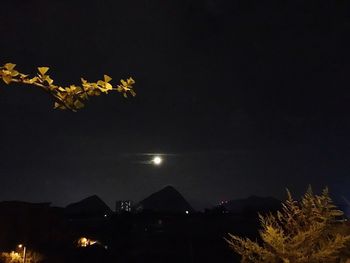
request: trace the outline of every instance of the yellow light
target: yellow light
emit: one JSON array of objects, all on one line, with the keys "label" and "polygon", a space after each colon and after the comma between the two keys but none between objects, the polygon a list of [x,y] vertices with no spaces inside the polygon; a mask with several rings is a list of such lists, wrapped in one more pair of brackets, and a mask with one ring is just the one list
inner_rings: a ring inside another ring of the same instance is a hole
[{"label": "yellow light", "polygon": [[78,246],[83,247],[87,247],[89,243],[89,240],[87,238],[83,237],[79,239],[78,242]]},{"label": "yellow light", "polygon": [[86,247],[99,243],[99,241],[97,240],[92,240],[85,237],[81,237],[78,241],[78,247]]},{"label": "yellow light", "polygon": [[22,248],[23,246],[24,245],[20,244],[19,243],[18,248]]},{"label": "yellow light", "polygon": [[160,165],[162,162],[162,158],[159,156],[155,156],[153,159],[153,163],[156,165]]}]

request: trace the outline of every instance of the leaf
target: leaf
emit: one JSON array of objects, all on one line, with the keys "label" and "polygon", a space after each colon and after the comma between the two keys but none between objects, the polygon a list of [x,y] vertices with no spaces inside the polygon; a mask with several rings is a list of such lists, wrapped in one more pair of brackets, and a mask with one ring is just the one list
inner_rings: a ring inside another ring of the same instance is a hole
[{"label": "leaf", "polygon": [[4,66],[6,69],[10,71],[14,69],[16,65],[17,64],[10,63],[6,63]]},{"label": "leaf", "polygon": [[104,75],[104,81],[108,83],[108,82],[112,80],[112,78],[110,76],[106,75]]},{"label": "leaf", "polygon": [[79,109],[84,107],[84,105],[80,100],[76,100],[74,103],[74,106],[78,109]]},{"label": "leaf", "polygon": [[60,107],[62,105],[57,102],[55,102],[54,105],[54,109],[56,109]]},{"label": "leaf", "polygon": [[130,85],[135,84],[135,83],[134,79],[130,77],[130,78],[127,79],[128,84]]},{"label": "leaf", "polygon": [[136,92],[131,89],[130,92],[133,97],[137,96],[136,95]]},{"label": "leaf", "polygon": [[38,71],[39,71],[41,75],[45,75],[45,74],[49,69],[49,67],[38,67]]},{"label": "leaf", "polygon": [[69,95],[65,92],[60,92],[56,94],[62,99],[67,99],[65,98]]},{"label": "leaf", "polygon": [[32,77],[34,78],[29,79],[29,83],[33,84],[33,83],[37,81],[38,78],[36,77]]},{"label": "leaf", "polygon": [[58,86],[54,85],[49,85],[49,89],[52,91],[59,89],[58,88]]},{"label": "leaf", "polygon": [[105,82],[101,80],[99,80],[98,82],[97,80],[97,85],[104,86]]},{"label": "leaf", "polygon": [[53,83],[53,79],[52,79],[48,76],[46,76],[44,80],[50,85]]},{"label": "leaf", "polygon": [[109,83],[105,83],[105,89],[108,90],[112,90],[113,88],[111,84]]},{"label": "leaf", "polygon": [[81,94],[79,93],[83,92],[83,90],[80,86],[76,86],[76,94]]},{"label": "leaf", "polygon": [[70,92],[75,92],[77,88],[78,87],[74,85],[70,85],[70,87],[65,89]]},{"label": "leaf", "polygon": [[11,70],[11,76],[14,77],[19,75],[19,72],[15,70]]},{"label": "leaf", "polygon": [[7,84],[10,84],[12,79],[11,76],[4,76],[2,77],[3,81]]},{"label": "leaf", "polygon": [[30,75],[27,74],[24,74],[20,73],[20,77],[22,78],[26,78]]},{"label": "leaf", "polygon": [[85,92],[81,94],[80,97],[82,100],[88,100],[88,96]]},{"label": "leaf", "polygon": [[74,104],[73,103],[73,98],[71,96],[67,96],[65,100],[65,104],[68,105]]}]

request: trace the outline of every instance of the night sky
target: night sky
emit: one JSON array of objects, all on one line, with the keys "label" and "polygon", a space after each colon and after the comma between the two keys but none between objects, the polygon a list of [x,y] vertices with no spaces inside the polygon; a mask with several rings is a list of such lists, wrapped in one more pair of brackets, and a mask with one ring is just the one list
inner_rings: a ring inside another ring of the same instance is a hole
[{"label": "night sky", "polygon": [[[35,73],[37,66],[49,66],[52,79],[59,84],[80,84],[80,76],[94,82],[106,74],[113,76],[113,83],[117,84],[120,78],[133,77],[136,81],[137,97],[128,99],[116,94],[92,98],[85,108],[76,113],[51,109],[53,103],[50,96],[33,87],[0,83],[0,200],[21,200],[33,202],[51,201],[55,205],[63,206],[96,193],[113,208],[116,200],[125,199],[139,200],[167,185],[174,185],[197,210],[215,204],[222,200],[242,198],[252,195],[284,197],[286,187],[298,196],[311,184],[317,191],[328,185],[332,194],[350,196],[350,109],[350,36],[350,1],[290,0],[136,0],[74,1],[14,0],[2,1],[0,9],[0,64],[15,63],[21,72]],[[152,156],[141,153],[165,153],[163,165],[157,167],[145,164]]]}]

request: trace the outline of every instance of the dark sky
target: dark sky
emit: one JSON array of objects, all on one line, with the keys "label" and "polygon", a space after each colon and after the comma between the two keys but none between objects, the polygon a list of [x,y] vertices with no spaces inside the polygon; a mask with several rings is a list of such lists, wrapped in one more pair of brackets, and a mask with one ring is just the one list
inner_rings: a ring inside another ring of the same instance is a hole
[{"label": "dark sky", "polygon": [[[37,66],[51,66],[51,76],[60,84],[78,83],[81,76],[95,82],[106,73],[113,77],[116,84],[120,78],[133,76],[137,82],[138,97],[126,100],[117,94],[93,98],[84,109],[76,113],[53,110],[51,97],[32,87],[0,84],[0,200],[52,201],[54,205],[65,205],[96,193],[112,207],[116,199],[131,199],[137,201],[166,185],[174,185],[197,209],[214,204],[223,199],[233,199],[255,195],[284,197],[286,187],[299,196],[311,184],[317,191],[327,185],[337,195],[349,195],[350,183],[349,165],[350,127],[349,111],[350,50],[350,8],[349,1],[291,0],[136,0],[74,1],[14,0],[1,2],[0,19],[0,64],[13,61],[22,72],[34,73]],[[150,158],[139,153],[168,153],[161,168],[139,163]]]}]

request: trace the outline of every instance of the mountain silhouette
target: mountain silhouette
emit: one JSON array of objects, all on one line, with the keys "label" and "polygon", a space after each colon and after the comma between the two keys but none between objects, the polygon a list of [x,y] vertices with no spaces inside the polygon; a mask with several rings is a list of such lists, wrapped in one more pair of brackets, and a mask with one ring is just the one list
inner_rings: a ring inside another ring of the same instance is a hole
[{"label": "mountain silhouette", "polygon": [[192,212],[195,210],[191,206],[186,200],[174,187],[170,186],[166,186],[166,187],[157,192],[154,193],[140,202],[139,204],[143,210],[150,210],[156,212],[184,213],[188,212]]},{"label": "mountain silhouette", "polygon": [[70,204],[65,208],[65,212],[67,215],[74,216],[103,216],[107,214],[108,215],[112,213],[111,209],[96,195],[95,195],[88,197],[78,202]]},{"label": "mountain silhouette", "polygon": [[229,212],[238,214],[245,213],[266,213],[271,211],[272,212],[279,210],[281,207],[281,201],[275,198],[271,197],[266,197],[250,196],[250,197],[243,199],[232,200],[227,202],[225,202],[221,205],[224,206]]}]

